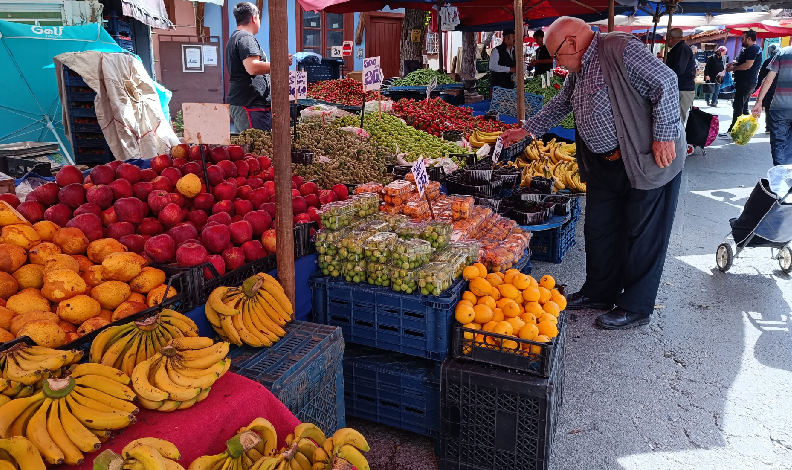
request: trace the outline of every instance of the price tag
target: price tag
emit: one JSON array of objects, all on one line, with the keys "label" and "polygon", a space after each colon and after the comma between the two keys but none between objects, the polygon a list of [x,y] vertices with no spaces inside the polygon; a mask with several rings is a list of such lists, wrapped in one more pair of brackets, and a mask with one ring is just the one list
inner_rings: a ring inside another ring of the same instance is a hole
[{"label": "price tag", "polygon": [[433,77],[429,84],[428,84],[426,92],[427,96],[427,100],[429,99],[432,92],[437,86],[437,76]]},{"label": "price tag", "polygon": [[307,72],[303,71],[290,71],[289,80],[289,100],[292,101],[307,98]]},{"label": "price tag", "polygon": [[420,157],[411,168],[411,171],[415,179],[415,183],[421,197],[423,197],[425,187],[428,185],[429,181],[424,162],[422,157]]},{"label": "price tag", "polygon": [[498,162],[503,148],[503,142],[502,140],[499,136],[496,141],[494,151],[492,157],[493,162],[496,163]]},{"label": "price tag", "polygon": [[343,47],[341,46],[332,46],[331,49],[331,57],[342,57],[343,55]]},{"label": "price tag", "polygon": [[364,91],[379,90],[383,81],[382,74],[380,67],[380,57],[364,58],[363,65],[363,83]]}]

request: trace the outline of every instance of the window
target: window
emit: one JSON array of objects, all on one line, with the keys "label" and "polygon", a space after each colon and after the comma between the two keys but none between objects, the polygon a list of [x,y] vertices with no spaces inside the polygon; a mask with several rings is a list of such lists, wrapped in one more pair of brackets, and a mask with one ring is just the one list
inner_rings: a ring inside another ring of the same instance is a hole
[{"label": "window", "polygon": [[320,12],[303,11],[297,3],[297,23],[298,27],[297,36],[297,51],[313,52],[324,57],[331,57],[331,50],[333,46],[342,46],[344,40],[352,40],[354,17],[352,13],[346,14],[339,14]]}]

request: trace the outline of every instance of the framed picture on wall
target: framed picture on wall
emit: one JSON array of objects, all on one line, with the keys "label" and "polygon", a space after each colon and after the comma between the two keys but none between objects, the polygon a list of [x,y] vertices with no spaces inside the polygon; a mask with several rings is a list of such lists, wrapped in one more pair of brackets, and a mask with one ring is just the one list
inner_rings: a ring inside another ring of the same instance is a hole
[{"label": "framed picture on wall", "polygon": [[183,72],[204,72],[203,50],[203,46],[199,44],[191,45],[184,44],[182,47],[182,58]]}]

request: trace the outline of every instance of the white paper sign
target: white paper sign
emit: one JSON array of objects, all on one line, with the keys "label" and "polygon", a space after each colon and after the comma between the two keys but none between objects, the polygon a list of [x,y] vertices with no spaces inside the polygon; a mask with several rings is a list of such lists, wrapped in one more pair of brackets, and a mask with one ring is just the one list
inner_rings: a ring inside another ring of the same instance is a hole
[{"label": "white paper sign", "polygon": [[218,66],[217,50],[217,46],[208,45],[204,45],[202,49],[203,55],[203,64],[206,66]]},{"label": "white paper sign", "polygon": [[427,100],[429,99],[432,92],[437,86],[437,78],[436,76],[432,78],[432,79],[428,85],[426,90]]},{"label": "white paper sign", "polygon": [[289,82],[289,100],[292,101],[307,98],[307,72],[303,71],[290,71]]},{"label": "white paper sign", "polygon": [[378,90],[381,88],[382,80],[382,73],[380,67],[380,57],[364,58],[363,65],[363,83],[364,91]]},{"label": "white paper sign", "polygon": [[343,55],[343,47],[341,46],[332,46],[331,49],[331,57],[342,57]]},{"label": "white paper sign", "polygon": [[204,67],[202,59],[202,47],[199,45],[182,45],[182,52],[183,72],[204,72]]},{"label": "white paper sign", "polygon": [[418,190],[421,197],[423,197],[425,187],[428,185],[429,181],[428,175],[426,171],[425,165],[422,157],[420,157],[411,168],[411,171],[414,177],[416,186]]},{"label": "white paper sign", "polygon": [[503,148],[503,142],[501,137],[498,137],[496,141],[494,151],[492,157],[493,162],[496,163],[498,162]]}]

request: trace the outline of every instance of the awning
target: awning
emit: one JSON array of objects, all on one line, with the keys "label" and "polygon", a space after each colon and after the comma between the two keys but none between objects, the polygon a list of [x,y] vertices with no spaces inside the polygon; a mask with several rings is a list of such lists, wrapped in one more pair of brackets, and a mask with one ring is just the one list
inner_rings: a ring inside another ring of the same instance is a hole
[{"label": "awning", "polygon": [[123,15],[133,17],[139,21],[151,27],[161,29],[175,29],[174,24],[169,20],[163,0],[122,0]]},{"label": "awning", "polygon": [[[705,26],[724,26],[757,23],[773,18],[780,10],[774,10],[767,12],[752,12],[728,14],[724,14],[716,16],[686,15],[682,14],[678,15],[673,15],[672,27],[691,28]],[[615,30],[622,31],[626,31],[646,29],[651,29],[654,25],[651,16],[634,16],[618,15],[614,18],[615,22]],[[663,25],[668,25],[668,15],[663,15],[658,24]],[[607,20],[601,20],[589,24],[600,26],[607,26]]]}]

